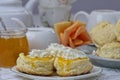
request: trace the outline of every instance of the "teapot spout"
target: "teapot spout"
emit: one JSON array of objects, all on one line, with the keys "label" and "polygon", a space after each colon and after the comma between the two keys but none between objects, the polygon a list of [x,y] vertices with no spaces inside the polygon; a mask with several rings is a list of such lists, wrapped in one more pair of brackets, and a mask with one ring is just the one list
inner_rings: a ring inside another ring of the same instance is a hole
[{"label": "teapot spout", "polygon": [[25,7],[26,9],[32,13],[33,13],[33,12],[38,5],[38,1],[40,0],[30,0],[26,3]]}]

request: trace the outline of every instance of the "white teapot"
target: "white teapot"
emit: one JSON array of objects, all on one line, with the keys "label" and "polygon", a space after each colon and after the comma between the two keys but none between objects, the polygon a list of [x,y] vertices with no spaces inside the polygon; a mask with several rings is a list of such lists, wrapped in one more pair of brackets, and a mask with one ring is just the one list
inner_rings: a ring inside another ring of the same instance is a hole
[{"label": "white teapot", "polygon": [[87,23],[87,29],[89,32],[92,28],[93,27],[98,23],[104,21],[108,21],[112,23],[113,24],[117,24],[115,23],[119,20],[117,19],[120,19],[120,12],[119,11],[111,10],[106,10],[102,9],[104,10],[96,10],[92,11],[89,15],[87,12],[81,11],[77,12],[74,17],[74,20],[78,19],[83,21]]},{"label": "white teapot", "polygon": [[[33,21],[32,15],[30,11],[28,10],[32,7],[34,6],[31,4],[34,4],[33,0],[30,0],[26,5],[26,6],[23,7],[22,5],[22,1],[20,0],[0,0],[0,16],[3,20],[5,22],[6,26],[10,25],[13,26],[11,25],[16,25],[17,27],[17,24],[15,24],[12,22],[11,22],[10,18],[12,18],[12,17],[20,19],[27,27],[31,27],[34,26]],[[26,7],[27,6],[27,9]]]},{"label": "white teapot", "polygon": [[[55,11],[57,15],[61,11],[59,11],[60,10],[62,10],[62,12],[64,11],[64,14],[68,14],[67,15],[70,13],[65,13],[69,11],[65,11],[66,9],[65,10],[61,8],[60,9],[59,8],[56,9],[55,6],[56,7],[58,5],[63,5],[61,6],[65,5],[63,6],[69,5],[76,1],[77,0],[28,0],[28,1],[25,6],[22,6],[22,1],[20,0],[0,0],[0,17],[2,18],[6,25],[7,26],[12,25],[10,26],[14,25],[18,26],[18,25],[12,22],[11,22],[10,18],[12,18],[12,17],[20,19],[27,27],[31,27],[34,26],[32,14],[31,10],[32,11],[36,9],[38,5],[42,5],[42,6],[46,5],[48,9],[46,10],[50,12],[51,12],[50,10],[54,11],[54,9],[55,7],[56,11],[55,9]],[[56,14],[55,16],[54,15],[55,19],[50,15],[47,16],[51,24],[51,21],[53,22],[58,20],[59,22],[61,19],[61,17],[64,18],[64,16],[58,17]],[[49,8],[50,5],[54,5],[53,8]],[[53,19],[55,20],[52,21],[52,19]],[[41,11],[40,11],[41,13],[43,12]],[[62,14],[60,15],[63,15],[63,13]],[[58,10],[57,9],[58,9],[59,9],[59,10]]]}]

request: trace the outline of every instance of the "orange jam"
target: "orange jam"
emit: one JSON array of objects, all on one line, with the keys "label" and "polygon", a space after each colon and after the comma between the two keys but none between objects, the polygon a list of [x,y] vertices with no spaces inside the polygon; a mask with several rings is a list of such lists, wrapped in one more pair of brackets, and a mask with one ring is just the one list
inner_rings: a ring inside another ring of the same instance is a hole
[{"label": "orange jam", "polygon": [[16,65],[16,59],[18,58],[19,54],[19,53],[24,52],[22,53],[28,54],[29,49],[27,39],[25,35],[21,36],[2,36],[4,37],[0,36],[0,67],[11,67],[15,65]]}]

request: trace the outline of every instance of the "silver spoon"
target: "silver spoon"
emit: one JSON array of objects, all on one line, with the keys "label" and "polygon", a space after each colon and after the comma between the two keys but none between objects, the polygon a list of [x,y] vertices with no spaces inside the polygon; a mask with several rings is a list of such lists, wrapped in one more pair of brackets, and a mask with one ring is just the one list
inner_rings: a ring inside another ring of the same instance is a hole
[{"label": "silver spoon", "polygon": [[0,16],[0,20],[1,24],[5,31],[7,31],[7,29],[1,17]]}]

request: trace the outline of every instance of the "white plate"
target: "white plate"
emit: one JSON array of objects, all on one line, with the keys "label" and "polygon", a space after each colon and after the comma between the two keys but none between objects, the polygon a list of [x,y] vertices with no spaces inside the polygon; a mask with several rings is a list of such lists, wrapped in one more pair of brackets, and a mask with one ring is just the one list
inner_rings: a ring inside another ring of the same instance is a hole
[{"label": "white plate", "polygon": [[100,57],[92,54],[89,55],[90,60],[92,63],[93,64],[97,66],[105,67],[110,68],[120,69],[120,59],[113,59]]},{"label": "white plate", "polygon": [[95,49],[96,51],[96,46],[93,44],[88,44],[90,45],[86,45],[78,46],[76,49],[80,50],[86,53],[87,54],[91,54]]},{"label": "white plate", "polygon": [[18,75],[26,78],[32,79],[43,80],[69,80],[80,79],[78,80],[83,79],[85,79],[98,76],[98,74],[99,76],[102,71],[102,69],[98,67],[96,67],[94,66],[92,71],[90,73],[82,75],[74,76],[66,77],[62,77],[55,75],[57,76],[40,76],[32,75],[20,72],[15,68],[17,67],[12,67],[14,68],[10,69]]}]

